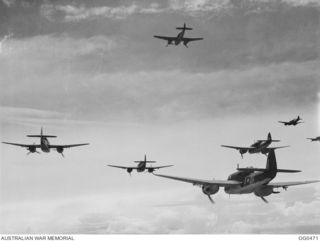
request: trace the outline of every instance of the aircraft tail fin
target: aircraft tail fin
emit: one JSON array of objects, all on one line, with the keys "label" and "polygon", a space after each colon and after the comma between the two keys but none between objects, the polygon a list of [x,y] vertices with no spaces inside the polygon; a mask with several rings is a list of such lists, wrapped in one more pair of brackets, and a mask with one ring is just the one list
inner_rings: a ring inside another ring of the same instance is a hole
[{"label": "aircraft tail fin", "polygon": [[272,142],[280,142],[280,140],[273,140],[271,136],[271,134],[269,131],[268,136],[268,140]]},{"label": "aircraft tail fin", "polygon": [[58,136],[50,135],[43,135],[43,128],[41,128],[41,130],[40,135],[27,135],[27,137],[32,137],[43,138],[41,137],[50,138],[55,138]]},{"label": "aircraft tail fin", "polygon": [[270,174],[270,177],[273,178],[275,177],[278,170],[277,169],[277,163],[275,153],[276,152],[272,149],[271,149],[268,154],[266,168]]},{"label": "aircraft tail fin", "polygon": [[139,163],[143,162],[148,163],[156,163],[156,161],[147,161],[147,158],[145,153],[144,160],[142,161],[134,161],[135,163]]},{"label": "aircraft tail fin", "polygon": [[147,158],[145,154],[144,162],[149,163],[156,163],[156,161],[147,161]]},{"label": "aircraft tail fin", "polygon": [[186,27],[186,24],[184,23],[183,27],[178,27],[175,29],[180,30],[192,30],[192,28]]},{"label": "aircraft tail fin", "polygon": [[280,140],[273,140],[271,136],[271,134],[269,131],[267,138],[267,140],[258,140],[261,141],[265,141],[276,142],[280,142]]}]

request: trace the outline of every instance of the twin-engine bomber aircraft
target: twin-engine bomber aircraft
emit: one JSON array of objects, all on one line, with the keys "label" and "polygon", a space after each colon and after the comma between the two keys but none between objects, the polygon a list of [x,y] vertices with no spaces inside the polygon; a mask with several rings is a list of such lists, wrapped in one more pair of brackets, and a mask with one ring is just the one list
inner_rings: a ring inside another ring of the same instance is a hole
[{"label": "twin-engine bomber aircraft", "polygon": [[167,45],[165,46],[172,45],[178,45],[182,42],[184,45],[184,46],[188,48],[188,43],[192,41],[204,40],[202,39],[204,38],[188,38],[184,37],[185,31],[188,30],[192,30],[192,28],[186,27],[186,26],[185,22],[183,27],[179,27],[175,28],[178,30],[182,30],[176,37],[158,36],[157,35],[153,36],[153,37],[165,40],[167,41]]},{"label": "twin-engine bomber aircraft", "polygon": [[299,115],[298,117],[287,122],[285,121],[277,121],[280,123],[284,124],[285,126],[289,125],[293,125],[296,126],[297,124],[304,123],[304,122],[299,121],[302,120]]},{"label": "twin-engine bomber aircraft", "polygon": [[312,141],[310,142],[316,141],[320,141],[320,136],[313,138],[306,138],[310,140]]},{"label": "twin-engine bomber aircraft", "polygon": [[138,165],[134,167],[127,167],[123,166],[109,165],[108,166],[117,168],[126,169],[129,174],[131,175],[131,173],[134,169],[135,170],[138,172],[143,172],[147,169],[149,173],[152,173],[154,170],[162,168],[169,167],[173,166],[174,165],[159,166],[153,167],[151,166],[147,167],[146,164],[149,163],[155,163],[155,161],[147,161],[147,158],[145,154],[143,161],[135,161],[133,162],[138,163]]},{"label": "twin-engine bomber aircraft", "polygon": [[234,149],[239,150],[240,153],[242,158],[243,158],[243,154],[244,154],[247,152],[251,154],[255,153],[259,153],[266,154],[271,150],[288,147],[289,146],[271,147],[267,147],[273,142],[279,142],[279,140],[272,140],[271,133],[268,133],[268,135],[267,140],[258,140],[253,144],[249,147],[242,147],[234,146],[222,145],[220,146]]},{"label": "twin-engine bomber aircraft", "polygon": [[89,143],[78,144],[62,145],[51,145],[48,140],[47,138],[55,138],[58,136],[48,135],[43,135],[43,130],[41,127],[41,131],[40,135],[27,135],[27,137],[39,137],[40,139],[40,144],[22,144],[6,142],[2,142],[2,143],[12,145],[28,148],[26,149],[30,151],[26,154],[35,153],[41,154],[37,150],[37,148],[40,148],[42,151],[47,153],[50,152],[50,149],[56,149],[58,153],[60,153],[64,158],[63,150],[64,152],[64,148],[68,148],[86,145],[89,145]]},{"label": "twin-engine bomber aircraft", "polygon": [[172,176],[156,174],[153,174],[157,176],[176,180],[190,183],[201,187],[204,194],[208,196],[209,199],[213,204],[214,202],[210,196],[218,192],[220,187],[224,187],[225,192],[228,194],[246,194],[253,193],[257,196],[261,198],[265,203],[269,203],[264,197],[273,194],[277,194],[280,192],[273,190],[276,188],[282,188],[286,190],[289,186],[299,185],[320,182],[320,180],[305,181],[283,182],[276,182],[272,183],[271,180],[275,178],[278,172],[292,173],[301,171],[295,170],[277,169],[277,165],[276,158],[274,150],[270,150],[267,159],[266,169],[260,168],[237,168],[237,172],[230,175],[227,180],[205,180]]}]

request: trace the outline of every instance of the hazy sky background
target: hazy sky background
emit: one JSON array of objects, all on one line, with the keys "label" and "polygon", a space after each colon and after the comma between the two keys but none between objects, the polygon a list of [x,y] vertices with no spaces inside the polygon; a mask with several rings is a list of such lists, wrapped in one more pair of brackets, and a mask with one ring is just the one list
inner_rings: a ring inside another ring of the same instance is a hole
[{"label": "hazy sky background", "polygon": [[[42,125],[46,134],[59,135],[50,142],[58,144],[90,142],[89,146],[65,150],[65,158],[56,152],[28,155],[26,149],[10,146],[0,145],[1,166],[0,171],[0,233],[320,233],[320,185],[316,184],[290,188],[280,194],[266,197],[271,202],[267,205],[254,195],[228,196],[221,188],[218,194],[212,196],[217,203],[213,206],[200,189],[191,185],[144,174],[133,173],[131,178],[125,171],[109,168],[106,164],[131,165],[133,161],[143,159],[144,154],[161,164],[175,164],[172,168],[164,169],[160,173],[207,179],[226,179],[229,174],[235,171],[236,165],[265,167],[265,155],[245,155],[243,161],[237,151],[221,148],[220,144],[249,145],[256,139],[264,139],[270,131],[274,139],[281,139],[280,145],[290,145],[290,147],[276,152],[279,168],[300,169],[304,171],[297,174],[278,174],[275,181],[286,181],[319,179],[319,143],[311,143],[305,138],[320,136],[320,72],[319,65],[320,5],[318,0],[279,0],[275,1],[255,0],[233,0],[103,1],[64,1],[60,0],[35,1],[1,0],[0,6],[0,141],[32,143],[40,140],[27,138],[26,134],[38,134]],[[151,37],[157,35],[175,36],[179,32],[174,29],[184,23],[195,29],[186,33],[186,37],[204,37],[203,41],[190,43],[188,50],[183,46],[165,48],[166,42]],[[290,120],[299,114],[306,123],[294,127],[283,127],[277,120]]]}]

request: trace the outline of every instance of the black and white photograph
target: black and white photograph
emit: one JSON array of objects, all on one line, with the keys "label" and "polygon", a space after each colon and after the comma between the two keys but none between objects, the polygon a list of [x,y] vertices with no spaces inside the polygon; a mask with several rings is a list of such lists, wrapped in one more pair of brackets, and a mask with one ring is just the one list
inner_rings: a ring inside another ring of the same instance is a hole
[{"label": "black and white photograph", "polygon": [[[320,0],[0,0],[0,240],[26,240],[23,235],[58,235],[55,240],[77,240],[70,235],[110,236],[159,235],[166,237],[210,234],[210,241],[217,235],[295,235],[292,240],[319,240],[320,229]],[[54,240],[43,236],[43,240]]]}]

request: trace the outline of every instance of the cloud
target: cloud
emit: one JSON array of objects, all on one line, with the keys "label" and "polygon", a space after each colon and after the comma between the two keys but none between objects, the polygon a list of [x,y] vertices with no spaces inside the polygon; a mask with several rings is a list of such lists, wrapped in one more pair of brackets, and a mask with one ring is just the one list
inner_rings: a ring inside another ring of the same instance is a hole
[{"label": "cloud", "polygon": [[39,118],[59,118],[61,117],[61,113],[53,111],[47,111],[34,109],[28,108],[16,108],[10,107],[0,106],[0,112],[2,117],[10,119],[11,118],[18,118],[16,119],[24,118],[22,119],[31,117],[36,119]]},{"label": "cloud", "polygon": [[[2,90],[1,99],[3,105],[31,108],[35,106],[44,110],[48,109],[68,114],[72,118],[83,118],[92,120],[165,121],[188,119],[201,119],[233,114],[265,112],[278,109],[311,106],[318,101],[317,97],[319,89],[317,61],[302,64],[292,63],[286,63],[231,70],[212,71],[207,73],[192,73],[180,70],[156,71],[135,71],[135,62],[128,66],[124,65],[116,71],[109,71],[113,64],[117,65],[118,61],[112,58],[116,50],[104,45],[105,38],[96,38],[84,40],[56,39],[49,37],[37,37],[33,43],[30,39],[31,47],[15,47],[12,53],[3,59],[2,78],[3,83],[7,83],[6,91]],[[110,59],[109,65],[96,62],[99,58],[95,55],[107,51],[99,57]],[[47,102],[39,102],[43,97]],[[58,46],[57,51],[54,45]]]},{"label": "cloud", "polygon": [[[283,197],[273,198],[267,209],[265,203],[249,195],[233,196],[231,200],[223,194],[219,194],[214,197],[216,201],[215,205],[210,204],[202,193],[197,189],[190,187],[182,189],[169,189],[144,192],[137,192],[133,195],[117,192],[110,192],[106,194],[80,196],[70,199],[66,198],[39,202],[26,202],[7,204],[1,206],[2,219],[0,225],[0,232],[5,233],[57,233],[94,234],[185,234],[226,233],[240,234],[263,233],[283,233],[290,234],[319,233],[319,226],[315,225],[319,220],[319,200],[296,202],[289,206],[284,202]],[[190,199],[194,201],[192,205],[157,207],[151,207],[148,205],[156,203],[185,201]],[[261,226],[261,217],[264,222]]]},{"label": "cloud", "polygon": [[199,0],[195,1],[189,0],[170,0],[167,5],[160,6],[158,2],[153,2],[148,5],[137,2],[132,2],[126,5],[106,6],[88,6],[84,4],[77,4],[71,3],[63,5],[59,4],[45,3],[41,5],[41,14],[49,20],[52,21],[60,21],[62,16],[63,21],[68,22],[76,22],[84,20],[90,20],[98,18],[107,18],[117,20],[123,20],[133,15],[140,14],[178,13],[190,15],[194,17],[222,15],[222,16],[226,14],[231,15],[237,10],[242,9],[249,13],[254,13],[266,11],[274,11],[284,4],[289,7],[319,6],[319,2],[315,0],[309,0],[305,1],[299,0],[286,0],[275,2],[257,0],[253,1],[208,0]]},{"label": "cloud", "polygon": [[[12,11],[1,26],[5,35],[10,28],[17,38],[22,39],[27,43],[29,38],[34,40],[43,36],[54,36],[51,40],[63,41],[68,38],[76,42],[102,36],[110,40],[117,46],[122,46],[112,55],[102,57],[101,53],[82,60],[83,66],[90,65],[88,69],[92,70],[96,66],[103,66],[109,71],[128,69],[136,71],[167,69],[182,69],[189,72],[202,72],[223,69],[230,69],[287,62],[294,62],[301,63],[317,60],[319,56],[318,46],[319,32],[319,7],[300,4],[296,6],[278,1],[235,1],[239,4],[223,1],[206,1],[181,1],[171,2],[167,4],[161,3],[130,2],[126,4],[100,5],[96,3],[85,4],[80,2],[76,4],[71,2],[57,3],[44,3],[22,10]],[[192,47],[186,50],[181,46],[164,48],[166,42],[151,37],[155,34],[173,36],[177,34],[175,28],[184,22],[195,30],[186,32],[186,37],[203,37],[205,40],[192,43]],[[58,52],[59,43],[51,42],[51,46],[56,47]]]},{"label": "cloud", "polygon": [[315,0],[283,0],[277,1],[255,0],[215,0],[198,0],[194,1],[190,0],[169,0],[167,11],[173,10],[174,11],[179,12],[195,17],[205,17],[209,16],[209,17],[229,15],[229,16],[241,12],[245,14],[254,13],[260,13],[279,10],[279,8],[284,7],[309,7],[307,6],[320,7],[319,1]]},{"label": "cloud", "polygon": [[3,46],[6,41],[12,36],[10,33],[9,35],[5,35],[0,42],[0,56],[3,50]]},{"label": "cloud", "polygon": [[35,56],[32,59],[47,57],[51,56],[54,57],[56,56],[62,59],[69,58],[73,58],[77,56],[83,56],[92,54],[96,54],[106,52],[116,47],[115,41],[104,36],[97,35],[92,37],[79,39],[80,38],[73,38],[67,35],[39,35],[31,38],[25,39],[9,39],[9,36],[4,38],[2,41],[6,41],[6,48],[2,49],[3,54],[2,58],[15,58],[16,56],[20,56],[32,54]]},{"label": "cloud", "polygon": [[319,7],[319,1],[315,0],[284,0],[282,1],[293,6],[314,6]]},{"label": "cloud", "polygon": [[8,7],[10,7],[15,4],[16,0],[2,0],[3,3]]},{"label": "cloud", "polygon": [[100,17],[105,18],[109,18],[117,20],[122,20],[134,14],[140,14],[138,13],[147,14],[151,14],[163,12],[162,11],[157,3],[152,3],[146,7],[140,6],[135,3],[131,3],[130,5],[122,5],[114,7],[105,6],[91,7],[87,7],[84,5],[75,6],[77,5],[61,5],[45,4],[41,6],[41,14],[51,21],[55,20],[59,20],[59,16],[63,15],[63,21],[68,22],[75,22],[83,20],[98,18]]}]

